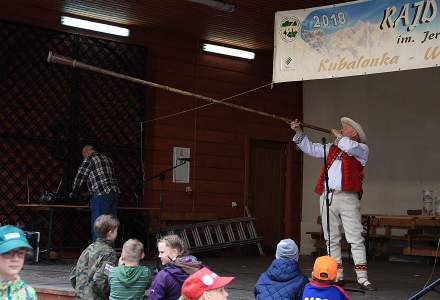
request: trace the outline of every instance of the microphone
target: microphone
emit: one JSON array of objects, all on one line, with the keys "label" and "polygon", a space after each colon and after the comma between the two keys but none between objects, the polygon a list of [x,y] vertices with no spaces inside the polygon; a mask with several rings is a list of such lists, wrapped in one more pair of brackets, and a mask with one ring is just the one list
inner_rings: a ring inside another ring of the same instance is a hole
[{"label": "microphone", "polygon": [[192,160],[192,158],[191,157],[188,157],[184,158],[179,158],[177,159],[181,162],[191,162]]},{"label": "microphone", "polygon": [[322,144],[326,144],[326,138],[324,137],[322,137]]}]

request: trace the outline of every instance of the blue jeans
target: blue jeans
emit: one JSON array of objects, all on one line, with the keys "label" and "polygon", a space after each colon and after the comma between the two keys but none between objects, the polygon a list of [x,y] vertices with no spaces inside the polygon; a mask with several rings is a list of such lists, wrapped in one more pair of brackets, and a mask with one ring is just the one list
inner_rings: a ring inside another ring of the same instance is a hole
[{"label": "blue jeans", "polygon": [[101,215],[105,214],[109,214],[117,216],[117,209],[119,198],[119,194],[115,192],[111,192],[108,194],[96,196],[92,196],[91,201],[91,225],[92,241],[94,242],[96,239],[96,235],[94,231],[94,224],[96,219]]}]

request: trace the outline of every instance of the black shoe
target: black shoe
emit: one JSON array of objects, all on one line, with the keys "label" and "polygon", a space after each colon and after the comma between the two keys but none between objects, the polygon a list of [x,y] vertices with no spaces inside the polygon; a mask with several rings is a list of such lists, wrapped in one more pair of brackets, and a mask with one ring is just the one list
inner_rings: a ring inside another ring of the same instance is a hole
[{"label": "black shoe", "polygon": [[359,282],[358,285],[360,288],[361,289],[367,291],[377,291],[377,289],[372,283],[371,284],[368,280],[361,284]]}]

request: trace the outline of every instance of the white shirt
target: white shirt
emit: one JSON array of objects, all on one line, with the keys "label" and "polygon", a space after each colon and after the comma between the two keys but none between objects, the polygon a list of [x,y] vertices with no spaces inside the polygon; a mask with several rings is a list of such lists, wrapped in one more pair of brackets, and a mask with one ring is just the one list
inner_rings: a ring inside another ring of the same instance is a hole
[{"label": "white shirt", "polygon": [[[366,144],[354,141],[347,137],[343,137],[337,142],[337,147],[350,156],[354,157],[365,167],[367,163],[369,150],[368,146]],[[304,153],[313,157],[319,158],[323,158],[324,154],[323,150],[324,146],[320,143],[312,143],[304,133],[296,133],[293,140],[301,150]],[[342,159],[335,159],[328,171],[329,183],[328,181],[329,189],[336,190],[342,190]],[[332,144],[331,142],[326,145],[326,156],[328,156],[329,150]]]}]

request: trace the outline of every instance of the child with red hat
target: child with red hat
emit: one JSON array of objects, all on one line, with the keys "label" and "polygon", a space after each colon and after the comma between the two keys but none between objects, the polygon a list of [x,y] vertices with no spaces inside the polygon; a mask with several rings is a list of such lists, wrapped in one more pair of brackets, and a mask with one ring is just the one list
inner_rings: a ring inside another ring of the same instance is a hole
[{"label": "child with red hat", "polygon": [[223,300],[228,298],[228,294],[224,287],[232,281],[235,277],[221,277],[207,268],[202,268],[202,269],[193,274],[186,279],[182,287],[182,295],[178,300]]},{"label": "child with red hat", "polygon": [[312,281],[305,286],[303,293],[302,299],[305,300],[320,299],[343,300],[350,300],[344,289],[337,285],[333,285],[337,274],[337,263],[335,259],[329,256],[321,256],[316,259],[313,267],[312,276]]}]

